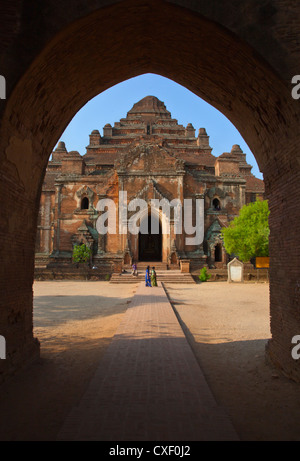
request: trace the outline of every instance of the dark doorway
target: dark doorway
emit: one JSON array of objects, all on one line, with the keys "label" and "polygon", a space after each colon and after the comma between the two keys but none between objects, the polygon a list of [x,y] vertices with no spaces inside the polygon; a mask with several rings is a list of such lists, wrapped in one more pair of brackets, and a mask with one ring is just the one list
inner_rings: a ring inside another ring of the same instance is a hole
[{"label": "dark doorway", "polygon": [[215,262],[222,262],[222,246],[219,242],[215,247]]},{"label": "dark doorway", "polygon": [[148,219],[148,234],[143,234],[139,231],[139,261],[162,261],[162,234],[161,225],[159,221],[159,234],[154,234],[150,231],[152,230],[151,225],[151,214],[146,219]]},{"label": "dark doorway", "polygon": [[220,211],[221,207],[220,205],[220,201],[216,198],[213,200],[213,204],[214,210],[219,211]]},{"label": "dark doorway", "polygon": [[86,197],[84,197],[81,202],[81,207],[82,211],[84,209],[89,209],[89,199]]}]

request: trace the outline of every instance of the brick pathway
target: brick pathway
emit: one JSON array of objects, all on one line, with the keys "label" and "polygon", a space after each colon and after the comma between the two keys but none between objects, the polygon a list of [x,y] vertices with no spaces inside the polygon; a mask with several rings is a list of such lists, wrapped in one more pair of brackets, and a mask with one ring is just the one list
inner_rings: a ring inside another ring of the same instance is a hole
[{"label": "brick pathway", "polygon": [[206,381],[190,347],[162,286],[147,288],[141,282],[121,323],[86,392],[78,406],[71,412],[59,434],[58,440],[143,441],[190,441],[239,440],[226,414],[216,403],[207,385]]}]

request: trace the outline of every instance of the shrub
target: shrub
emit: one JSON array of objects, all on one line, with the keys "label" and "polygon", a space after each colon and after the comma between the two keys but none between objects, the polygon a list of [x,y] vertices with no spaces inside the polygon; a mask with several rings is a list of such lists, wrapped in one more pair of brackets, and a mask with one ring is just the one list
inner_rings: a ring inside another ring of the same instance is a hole
[{"label": "shrub", "polygon": [[200,270],[199,280],[202,282],[205,282],[211,278],[211,273],[210,275],[207,271],[207,269],[208,268],[204,267]]},{"label": "shrub", "polygon": [[72,254],[73,260],[74,262],[78,264],[79,263],[81,264],[89,261],[91,254],[91,249],[87,246],[84,244],[80,244],[82,245],[75,245],[73,251],[73,256]]}]

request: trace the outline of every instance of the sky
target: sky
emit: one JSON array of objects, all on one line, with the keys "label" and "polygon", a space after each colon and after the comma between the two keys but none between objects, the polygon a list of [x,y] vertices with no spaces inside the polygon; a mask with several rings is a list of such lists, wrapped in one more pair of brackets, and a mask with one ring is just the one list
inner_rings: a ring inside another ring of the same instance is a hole
[{"label": "sky", "polygon": [[179,124],[185,126],[190,122],[195,127],[197,137],[199,128],[205,128],[209,137],[213,155],[218,156],[225,152],[230,152],[233,145],[238,144],[246,155],[247,162],[253,166],[252,172],[256,177],[263,179],[254,156],[246,143],[232,123],[220,112],[184,87],[169,79],[155,74],[146,74],[124,81],[114,86],[95,97],[82,107],[73,118],[61,136],[60,141],[64,141],[68,151],[77,151],[83,156],[86,152],[86,147],[89,143],[89,135],[93,129],[98,129],[103,136],[103,126],[109,122],[112,126],[122,118],[126,117],[127,113],[136,102],[149,95],[154,96],[164,102],[172,117],[177,120]]}]

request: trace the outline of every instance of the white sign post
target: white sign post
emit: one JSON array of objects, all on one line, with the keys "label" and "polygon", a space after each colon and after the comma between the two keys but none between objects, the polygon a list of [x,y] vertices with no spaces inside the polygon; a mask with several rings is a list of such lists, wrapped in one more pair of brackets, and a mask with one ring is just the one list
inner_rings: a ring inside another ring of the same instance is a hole
[{"label": "white sign post", "polygon": [[227,266],[228,270],[228,282],[243,282],[244,280],[244,264],[241,262],[236,258],[233,259],[233,260],[229,262]]}]

